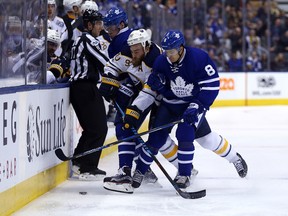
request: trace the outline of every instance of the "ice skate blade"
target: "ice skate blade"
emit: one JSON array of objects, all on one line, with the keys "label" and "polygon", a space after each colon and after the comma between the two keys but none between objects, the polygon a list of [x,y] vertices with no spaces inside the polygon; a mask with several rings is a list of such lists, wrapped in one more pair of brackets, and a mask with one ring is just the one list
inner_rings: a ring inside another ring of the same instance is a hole
[{"label": "ice skate blade", "polygon": [[103,189],[109,190],[114,192],[118,192],[123,193],[131,194],[135,191],[134,190],[131,184],[117,184],[109,182],[104,182],[103,187],[105,188]]}]

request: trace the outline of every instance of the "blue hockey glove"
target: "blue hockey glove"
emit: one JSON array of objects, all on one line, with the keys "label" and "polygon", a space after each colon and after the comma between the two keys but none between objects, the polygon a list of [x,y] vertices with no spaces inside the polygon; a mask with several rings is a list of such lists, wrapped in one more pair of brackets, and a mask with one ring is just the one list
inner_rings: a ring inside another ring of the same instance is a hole
[{"label": "blue hockey glove", "polygon": [[110,76],[103,76],[101,80],[101,83],[99,87],[100,94],[109,102],[110,100],[115,98],[116,93],[120,85],[119,81],[116,79],[118,78],[112,75],[108,75]]},{"label": "blue hockey glove", "polygon": [[185,111],[183,115],[184,122],[186,122],[191,125],[197,123],[199,119],[198,118],[199,114],[203,112],[203,106],[196,103],[190,103],[190,104],[186,110]]},{"label": "blue hockey glove", "polygon": [[124,126],[126,129],[130,129],[128,128],[132,127],[136,128],[138,124],[138,120],[140,119],[142,112],[139,108],[136,108],[138,107],[134,105],[132,106],[128,106],[125,113],[124,120]]},{"label": "blue hockey glove", "polygon": [[147,83],[154,92],[155,90],[158,94],[162,94],[165,98],[174,98],[175,96],[171,90],[165,85],[166,81],[164,75],[162,74],[155,75],[153,72],[148,78]]},{"label": "blue hockey glove", "polygon": [[165,89],[165,86],[162,79],[162,82],[160,78],[158,75],[157,75],[153,73],[151,73],[148,78],[147,84],[150,86],[153,91],[158,91],[156,92],[161,93],[161,90],[162,92],[164,87]]}]

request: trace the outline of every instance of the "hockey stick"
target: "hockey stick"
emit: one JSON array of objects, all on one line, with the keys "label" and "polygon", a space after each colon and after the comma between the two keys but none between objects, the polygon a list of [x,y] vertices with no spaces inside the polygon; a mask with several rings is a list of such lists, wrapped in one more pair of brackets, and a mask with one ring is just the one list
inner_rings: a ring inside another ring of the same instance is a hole
[{"label": "hockey stick", "polygon": [[[154,154],[151,151],[140,136],[137,137],[137,138],[140,143],[143,144],[144,149],[147,151],[157,165],[169,181],[180,196],[186,199],[196,199],[201,198],[206,196],[206,191],[205,189],[203,190],[192,192],[182,191],[179,187],[172,179],[165,169]],[[125,114],[121,108],[117,103],[118,102],[114,102],[115,105],[117,110],[120,112],[123,118]],[[136,135],[138,134],[137,130],[133,127],[130,127],[135,136]]]},{"label": "hockey stick", "polygon": [[138,134],[138,133],[129,137],[119,140],[113,142],[100,147],[95,148],[84,152],[73,156],[66,156],[61,148],[56,149],[55,152],[56,155],[60,160],[65,161],[66,161],[82,157],[98,151],[100,151],[104,149],[118,144],[122,142],[132,140],[147,134],[151,133],[167,128],[171,127],[183,121],[182,119],[180,120],[174,121],[170,123],[154,128],[150,130],[145,131]]},{"label": "hockey stick", "polygon": [[[69,21],[66,18],[64,21],[66,28],[64,32],[68,31],[68,33],[70,29],[72,31],[72,35],[70,38],[69,36],[69,32],[68,34],[68,38],[64,40],[62,41],[63,45],[64,45],[62,48],[62,53],[61,51],[60,57],[63,57],[66,53],[72,41],[73,34],[74,29],[78,27],[83,21],[83,16],[78,17],[76,20],[71,21],[73,22],[68,24]],[[66,42],[64,44],[63,41],[64,41]],[[69,27],[69,30],[68,29]]]}]

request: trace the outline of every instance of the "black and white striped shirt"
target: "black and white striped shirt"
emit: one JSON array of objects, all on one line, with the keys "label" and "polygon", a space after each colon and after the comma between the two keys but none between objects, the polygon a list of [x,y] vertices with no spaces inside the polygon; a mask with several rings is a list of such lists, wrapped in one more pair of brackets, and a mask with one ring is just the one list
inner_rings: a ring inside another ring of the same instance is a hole
[{"label": "black and white striped shirt", "polygon": [[105,54],[105,49],[102,49],[100,40],[94,37],[88,33],[83,33],[74,43],[71,52],[71,77],[70,81],[80,80],[89,80],[97,82],[99,79],[99,73],[102,74],[104,66],[109,59]]}]

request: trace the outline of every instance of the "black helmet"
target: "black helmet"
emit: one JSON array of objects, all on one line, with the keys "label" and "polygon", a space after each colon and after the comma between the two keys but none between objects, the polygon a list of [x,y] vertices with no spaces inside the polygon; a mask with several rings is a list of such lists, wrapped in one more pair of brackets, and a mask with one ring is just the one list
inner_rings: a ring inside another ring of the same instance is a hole
[{"label": "black helmet", "polygon": [[90,9],[86,9],[83,14],[83,19],[84,25],[86,28],[89,21],[93,23],[96,21],[102,21],[103,19],[103,15],[99,12],[95,10]]}]

